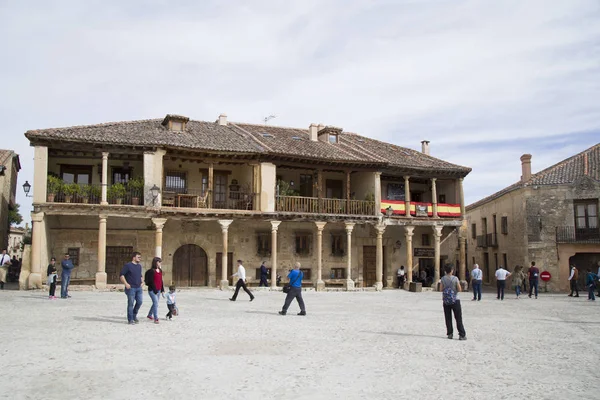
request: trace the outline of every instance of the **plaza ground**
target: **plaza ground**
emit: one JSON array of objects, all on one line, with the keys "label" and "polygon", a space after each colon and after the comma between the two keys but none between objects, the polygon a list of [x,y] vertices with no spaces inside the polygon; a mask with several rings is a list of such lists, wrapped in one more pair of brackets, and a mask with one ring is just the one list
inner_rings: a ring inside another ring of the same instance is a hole
[{"label": "plaza ground", "polygon": [[525,298],[516,301],[511,294],[501,303],[489,292],[481,302],[471,302],[468,293],[461,296],[468,341],[446,339],[440,292],[414,293],[397,290],[378,292],[304,292],[308,316],[296,316],[299,307],[294,303],[285,317],[277,315],[285,296],[280,292],[257,292],[254,303],[242,291],[236,303],[228,300],[232,293],[209,289],[179,291],[178,300],[181,315],[165,322],[166,306],[162,298],[159,309],[161,320],[157,326],[145,318],[152,301],[145,292],[139,326],[126,324],[126,296],[121,292],[72,291],[73,299],[49,301],[44,291],[0,291],[1,338],[0,398],[21,399],[138,399],[150,398],[193,399],[442,399],[600,399],[599,361],[600,357],[600,301],[588,302],[583,294],[581,298],[544,294],[537,300]]}]

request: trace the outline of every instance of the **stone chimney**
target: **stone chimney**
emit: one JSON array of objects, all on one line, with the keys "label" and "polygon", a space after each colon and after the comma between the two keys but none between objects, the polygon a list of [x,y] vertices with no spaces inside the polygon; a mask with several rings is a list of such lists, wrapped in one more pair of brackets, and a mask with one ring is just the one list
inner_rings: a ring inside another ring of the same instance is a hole
[{"label": "stone chimney", "polygon": [[311,141],[318,141],[318,132],[319,128],[317,124],[312,123],[309,127],[309,136]]},{"label": "stone chimney", "polygon": [[530,154],[523,154],[520,158],[522,167],[522,171],[521,182],[526,182],[530,180],[531,178],[531,161],[532,155]]},{"label": "stone chimney", "polygon": [[422,153],[428,155],[430,155],[429,145],[430,141],[426,140],[422,140],[424,141],[421,141],[422,147]]},{"label": "stone chimney", "polygon": [[325,128],[325,125],[321,124],[318,124],[317,132]]},{"label": "stone chimney", "polygon": [[228,124],[227,119],[227,115],[225,114],[220,114],[218,120],[218,124],[222,126],[227,126]]}]

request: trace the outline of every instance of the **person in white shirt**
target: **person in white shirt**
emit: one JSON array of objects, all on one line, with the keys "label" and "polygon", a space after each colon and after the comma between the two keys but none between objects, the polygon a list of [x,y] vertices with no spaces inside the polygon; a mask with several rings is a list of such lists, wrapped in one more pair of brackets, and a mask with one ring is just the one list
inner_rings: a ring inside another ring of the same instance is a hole
[{"label": "person in white shirt", "polygon": [[9,255],[7,254],[6,253],[6,249],[2,249],[2,254],[0,257],[0,289],[4,290],[4,285],[6,281],[7,271],[8,273],[8,268],[11,264],[11,260]]},{"label": "person in white shirt", "polygon": [[482,285],[482,271],[479,267],[478,264],[474,264],[474,268],[471,272],[472,284],[473,293],[473,297],[472,301],[478,300],[479,301],[481,300],[482,292],[481,293]]},{"label": "person in white shirt", "polygon": [[505,269],[501,266],[500,265],[495,274],[497,282],[497,299],[503,300],[504,298],[504,292],[506,280],[507,277],[511,275],[509,271]]},{"label": "person in white shirt", "polygon": [[230,277],[232,278],[237,276],[238,280],[236,284],[236,288],[233,297],[229,299],[232,301],[236,301],[238,294],[240,288],[243,288],[246,293],[250,296],[250,301],[254,301],[254,296],[249,290],[246,285],[246,276],[245,269],[242,264],[242,260],[237,260],[238,266],[238,271]]},{"label": "person in white shirt", "polygon": [[401,266],[398,270],[397,272],[398,286],[399,289],[402,288],[405,280],[405,271],[404,266]]},{"label": "person in white shirt", "polygon": [[579,297],[577,281],[578,279],[578,270],[575,265],[571,265],[571,270],[569,278],[568,278],[570,285],[571,293],[570,291],[569,297],[573,297],[573,292],[577,293],[574,297]]}]

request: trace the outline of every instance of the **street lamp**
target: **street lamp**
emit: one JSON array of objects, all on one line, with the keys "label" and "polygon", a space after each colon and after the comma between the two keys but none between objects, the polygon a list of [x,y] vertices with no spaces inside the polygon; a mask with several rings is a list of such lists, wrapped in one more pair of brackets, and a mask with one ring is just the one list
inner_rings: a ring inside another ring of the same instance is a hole
[{"label": "street lamp", "polygon": [[160,191],[160,188],[157,187],[155,183],[152,188],[150,190],[151,194],[153,198],[153,206],[155,206],[155,203],[157,198]]},{"label": "street lamp", "polygon": [[31,189],[31,185],[30,185],[27,180],[23,185],[23,189],[26,195],[26,197],[33,197],[29,195],[29,193]]}]

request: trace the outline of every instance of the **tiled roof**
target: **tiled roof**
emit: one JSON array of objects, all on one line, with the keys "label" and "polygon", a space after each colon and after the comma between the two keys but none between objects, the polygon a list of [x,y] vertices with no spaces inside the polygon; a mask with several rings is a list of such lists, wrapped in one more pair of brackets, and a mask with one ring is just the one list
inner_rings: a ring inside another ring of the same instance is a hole
[{"label": "tiled roof", "polygon": [[338,143],[333,144],[325,141],[311,141],[308,129],[303,129],[230,122],[226,125],[220,125],[216,122],[189,121],[184,132],[169,131],[163,124],[163,119],[153,119],[125,122],[117,122],[94,125],[28,131],[25,135],[32,142],[51,139],[67,142],[81,142],[101,144],[145,146],[155,146],[241,153],[261,155],[294,157],[298,159],[367,164],[423,170],[444,170],[465,176],[471,169],[446,162],[414,150],[397,146],[372,139],[353,133],[341,133],[338,137]]},{"label": "tiled roof", "polygon": [[535,174],[526,182],[517,182],[505,188],[466,207],[467,211],[475,208],[498,198],[512,191],[528,186],[557,185],[572,184],[579,178],[586,175],[600,183],[600,143],[599,143],[577,154],[547,168]]}]

